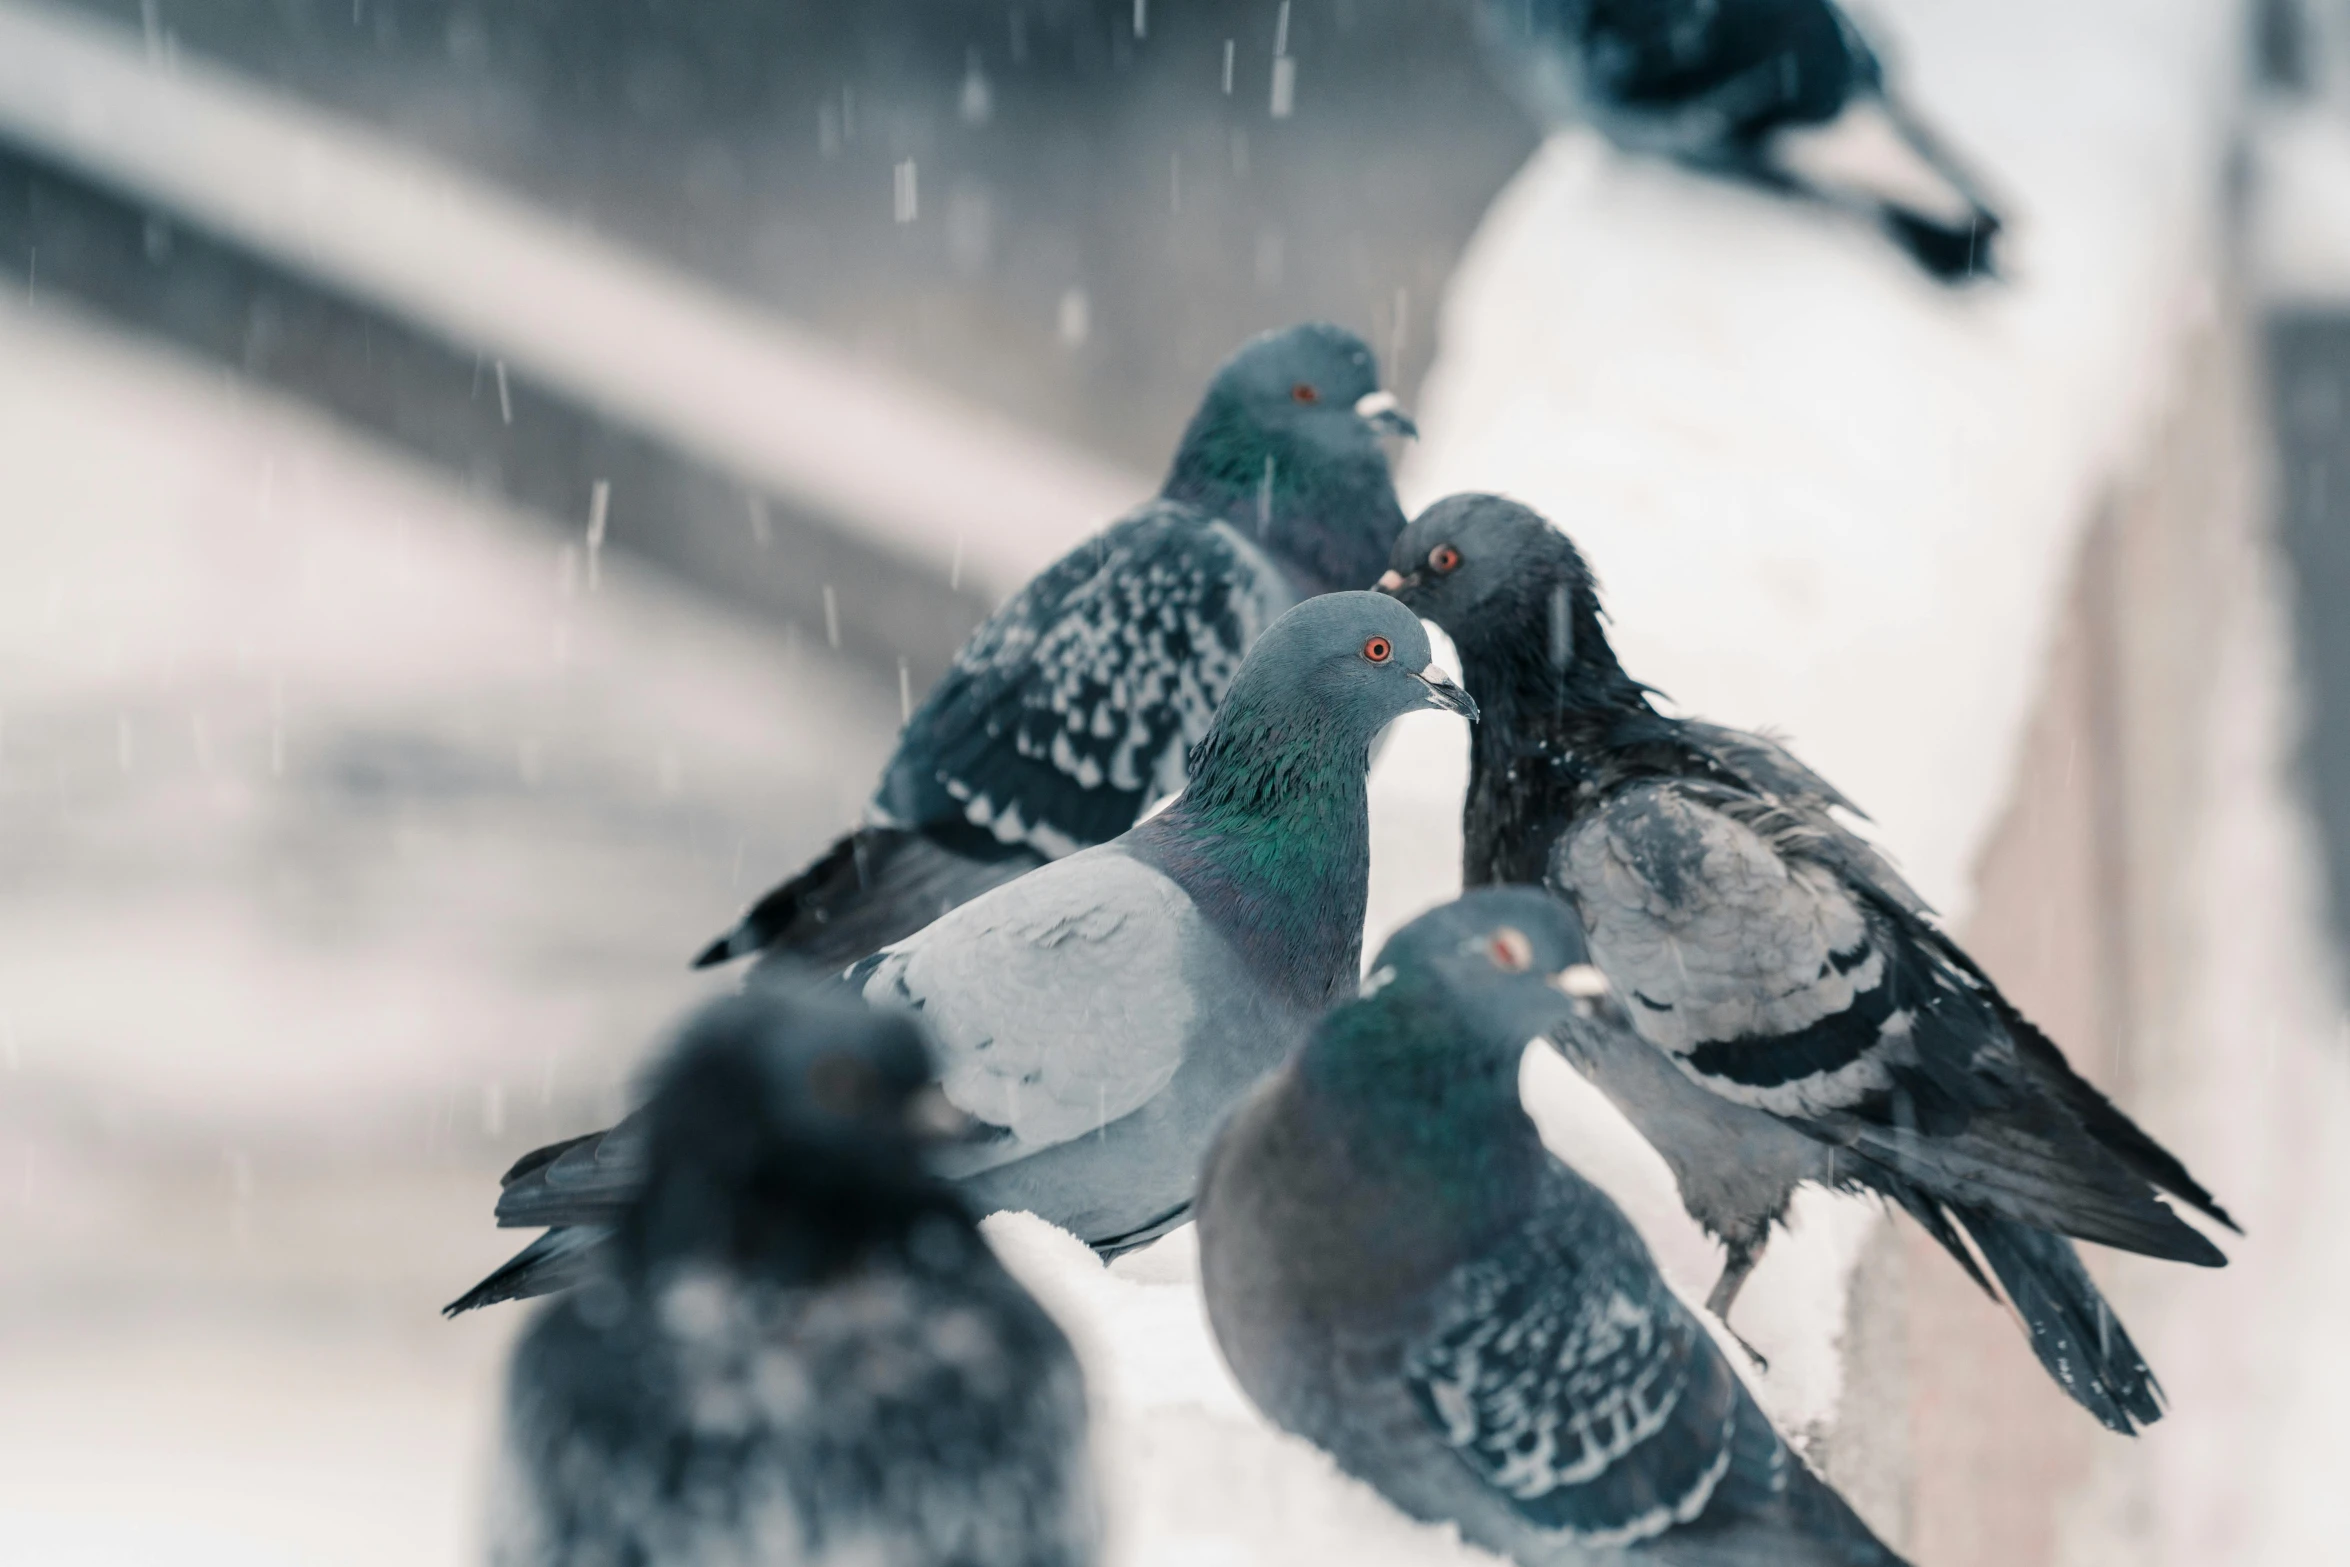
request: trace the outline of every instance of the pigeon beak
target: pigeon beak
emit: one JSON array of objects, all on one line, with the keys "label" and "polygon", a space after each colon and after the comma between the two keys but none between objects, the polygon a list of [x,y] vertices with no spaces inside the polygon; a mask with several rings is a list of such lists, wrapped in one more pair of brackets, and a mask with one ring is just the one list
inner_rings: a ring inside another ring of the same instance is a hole
[{"label": "pigeon beak", "polygon": [[1424,670],[1415,675],[1428,687],[1428,706],[1458,714],[1473,723],[1478,719],[1478,708],[1473,699],[1433,663]]},{"label": "pigeon beak", "polygon": [[904,1113],[907,1127],[917,1140],[926,1143],[956,1143],[970,1137],[980,1123],[953,1104],[941,1084],[931,1083],[916,1092],[907,1103]]},{"label": "pigeon beak", "polygon": [[1578,963],[1547,977],[1545,982],[1560,993],[1580,1002],[1592,1001],[1608,994],[1611,986],[1600,969],[1590,963]]},{"label": "pigeon beak", "polygon": [[1354,407],[1355,414],[1374,429],[1383,433],[1409,439],[1416,439],[1419,433],[1416,424],[1402,409],[1394,393],[1383,388],[1367,394],[1358,400]]},{"label": "pigeon beak", "polygon": [[1408,576],[1390,568],[1379,578],[1376,585],[1378,591],[1394,596],[1399,596],[1405,589],[1418,585],[1420,579],[1417,572]]}]

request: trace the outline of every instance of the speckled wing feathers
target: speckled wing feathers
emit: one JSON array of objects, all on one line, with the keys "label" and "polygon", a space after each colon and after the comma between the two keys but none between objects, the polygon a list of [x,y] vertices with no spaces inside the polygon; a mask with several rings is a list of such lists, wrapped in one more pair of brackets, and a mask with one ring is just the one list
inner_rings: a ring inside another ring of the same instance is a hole
[{"label": "speckled wing feathers", "polygon": [[1156,500],[1050,567],[972,635],[941,684],[912,717],[874,806],[879,817],[909,826],[958,817],[1054,858],[1123,833],[1153,800],[1181,788],[1185,752],[1202,737],[1248,646],[1295,598],[1284,577],[1265,554],[1234,529],[1182,504]]},{"label": "speckled wing feathers", "polygon": [[909,1275],[852,1278],[822,1290],[747,1287],[714,1273],[687,1273],[626,1314],[585,1312],[572,1296],[538,1323],[517,1354],[507,1466],[515,1482],[499,1488],[492,1560],[500,1567],[545,1567],[552,1563],[955,1562],[977,1567],[1081,1567],[1095,1559],[1096,1504],[1084,1460],[1085,1393],[1067,1345],[1037,1308],[1000,1277],[960,1283]]},{"label": "speckled wing feathers", "polygon": [[[1578,1193],[1556,1191],[1510,1241],[1457,1270],[1442,1290],[1431,1328],[1407,1353],[1405,1373],[1417,1403],[1454,1451],[1529,1521],[1596,1545],[1642,1541],[1699,1515],[1728,1469],[1741,1396],[1735,1377],[1696,1322],[1662,1285],[1621,1219]],[[1553,1173],[1554,1190],[1573,1178]]]}]

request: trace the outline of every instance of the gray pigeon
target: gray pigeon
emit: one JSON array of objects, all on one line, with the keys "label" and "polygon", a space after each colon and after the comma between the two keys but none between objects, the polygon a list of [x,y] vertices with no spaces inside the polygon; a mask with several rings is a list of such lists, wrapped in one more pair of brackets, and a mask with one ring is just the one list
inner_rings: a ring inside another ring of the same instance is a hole
[{"label": "gray pigeon", "polygon": [[[940,1155],[940,1166],[981,1210],[1031,1210],[1110,1254],[1153,1240],[1185,1217],[1206,1143],[1223,1114],[1357,978],[1368,874],[1367,763],[1373,737],[1403,711],[1432,706],[1474,717],[1474,705],[1435,667],[1421,623],[1390,598],[1361,592],[1318,596],[1290,610],[1253,647],[1191,763],[1191,782],[1174,803],[1113,841],[1066,857],[975,899],[853,968],[847,979],[871,1004],[919,1010],[937,1040],[943,1088],[981,1130]],[[599,1238],[594,1232],[643,1177],[642,1132],[632,1121],[525,1157],[508,1176],[496,1210],[502,1226],[560,1225],[448,1309],[452,1312],[568,1286]]]},{"label": "gray pigeon", "polygon": [[[1888,84],[1879,58],[1851,19],[1830,0],[1480,0],[1483,38],[1507,85],[1544,120],[1588,122],[1618,146],[1859,216],[1878,225],[1931,276],[1946,284],[1994,274],[1993,243],[2002,225],[1958,162]],[[1839,134],[1851,140],[1873,118],[1885,147],[1863,164],[1820,156]]]},{"label": "gray pigeon", "polygon": [[1673,1166],[1689,1213],[1728,1248],[1724,1271],[1707,1304],[1724,1318],[1800,1183],[1880,1193],[1906,1209],[1988,1291],[1977,1254],[2015,1305],[2050,1376],[2109,1428],[2126,1433],[2161,1416],[2160,1388],[2065,1237],[2208,1267],[2225,1263],[2221,1251],[2156,1197],[2165,1192],[2232,1229],[2232,1221],[2181,1164],[2079,1075],[1940,926],[1884,858],[1832,814],[1852,805],[1772,739],[1659,714],[1612,654],[1591,574],[1570,542],[1527,507],[1472,494],[1437,502],[1405,532],[1384,585],[1452,635],[1485,718],[1474,737],[1465,827],[1465,884],[1542,879],[1578,909],[1623,1025],[1573,1031],[1568,1052]]},{"label": "gray pigeon", "polygon": [[1160,494],[1048,568],[971,635],[945,678],[908,720],[864,823],[757,904],[695,960],[703,967],[755,952],[779,952],[818,968],[842,967],[924,926],[953,906],[1047,861],[1115,837],[1184,782],[1184,763],[1254,639],[1294,602],[1326,591],[1371,588],[1403,523],[1380,436],[1415,432],[1379,383],[1375,356],[1357,336],[1335,326],[1308,324],[1253,339],[1219,369],[1183,437]]},{"label": "gray pigeon", "polygon": [[920,1030],[914,1021],[779,983],[713,1004],[692,1020],[660,1072],[643,1118],[644,1178],[581,1286],[535,1318],[513,1356],[492,1559],[500,1567],[648,1567],[652,1564],[874,1562],[899,1567],[1085,1567],[1099,1555],[1083,1378],[1065,1337],[995,1259],[958,1196],[923,1167],[919,1146],[935,1091]]},{"label": "gray pigeon", "polygon": [[1710,1336],[1664,1285],[1639,1237],[1612,1202],[1546,1151],[1519,1101],[1519,1068],[1528,1040],[1578,1018],[1585,949],[1570,911],[1536,888],[1485,888],[1419,918],[1388,942],[1357,999],[1332,1011],[1301,1050],[1246,1100],[1219,1136],[1202,1177],[1197,1224],[1207,1309],[1220,1348],[1240,1384],[1272,1421],[1316,1443],[1412,1517],[1456,1524],[1467,1541],[1531,1567],[1585,1567],[1629,1562],[1749,1567],[1898,1567],[1898,1560],[1777,1435]]}]

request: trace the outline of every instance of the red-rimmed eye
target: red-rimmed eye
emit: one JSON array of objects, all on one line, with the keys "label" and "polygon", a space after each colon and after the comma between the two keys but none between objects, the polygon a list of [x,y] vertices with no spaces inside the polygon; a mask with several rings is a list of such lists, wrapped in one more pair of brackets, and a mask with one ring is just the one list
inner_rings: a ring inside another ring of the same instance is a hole
[{"label": "red-rimmed eye", "polygon": [[1432,549],[1428,557],[1428,563],[1432,569],[1441,574],[1448,574],[1457,568],[1460,563],[1459,551],[1449,544],[1441,544]]},{"label": "red-rimmed eye", "polygon": [[1320,395],[1317,388],[1309,383],[1300,382],[1294,385],[1291,392],[1292,399],[1301,404],[1312,404],[1318,402]]},{"label": "red-rimmed eye", "polygon": [[1495,965],[1506,972],[1519,973],[1527,971],[1532,965],[1532,944],[1525,934],[1512,927],[1502,927],[1494,933],[1490,945],[1490,952]]},{"label": "red-rimmed eye", "polygon": [[1387,662],[1392,655],[1392,648],[1388,639],[1382,636],[1373,636],[1366,641],[1363,650],[1365,658],[1376,664]]}]

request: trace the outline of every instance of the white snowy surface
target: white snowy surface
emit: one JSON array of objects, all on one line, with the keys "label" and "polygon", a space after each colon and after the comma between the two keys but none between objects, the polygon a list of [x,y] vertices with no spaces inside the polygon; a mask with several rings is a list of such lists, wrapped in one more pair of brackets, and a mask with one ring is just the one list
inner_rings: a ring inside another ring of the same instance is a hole
[{"label": "white snowy surface", "polygon": [[2250,254],[2262,296],[2285,305],[2343,307],[2350,304],[2350,110],[2333,101],[2312,100],[2270,105],[2256,119],[2250,144],[2252,184]]},{"label": "white snowy surface", "polygon": [[[1775,732],[1874,817],[1874,834],[1949,921],[1964,922],[1974,866],[2006,796],[2082,532],[2151,436],[2183,335],[2208,317],[2238,57],[2235,8],[2212,0],[1984,0],[1964,5],[1907,0],[1865,8],[1913,100],[1983,176],[2009,221],[2005,284],[1952,292],[1931,284],[1878,234],[1762,195],[1619,157],[1584,134],[1555,136],[1499,199],[1457,271],[1440,319],[1441,351],[1416,409],[1426,436],[1402,477],[1409,510],[1461,489],[1503,492],[1533,505],[1575,537],[1599,577],[1624,665],[1686,714]],[[1833,1418],[1845,1279],[1876,1218],[1871,1207],[1807,1192],[1738,1305],[1738,1327],[1773,1360],[1760,1392],[1799,1431]],[[1459,734],[1422,720],[1387,751],[1376,779],[1373,929],[1388,930],[1457,882],[1457,804],[1467,767]],[[1542,1065],[1528,1101],[1548,1138],[1624,1203],[1685,1295],[1703,1297],[1720,1255],[1684,1217],[1661,1161],[1573,1074]]]},{"label": "white snowy surface", "polygon": [[151,23],[148,36],[56,7],[0,0],[0,128],[271,257],[485,354],[869,533],[942,572],[963,559],[976,579],[1005,594],[1152,487],[1102,460],[878,368],[762,311],[524,203],[448,164],[434,162],[234,72],[180,54]]}]

